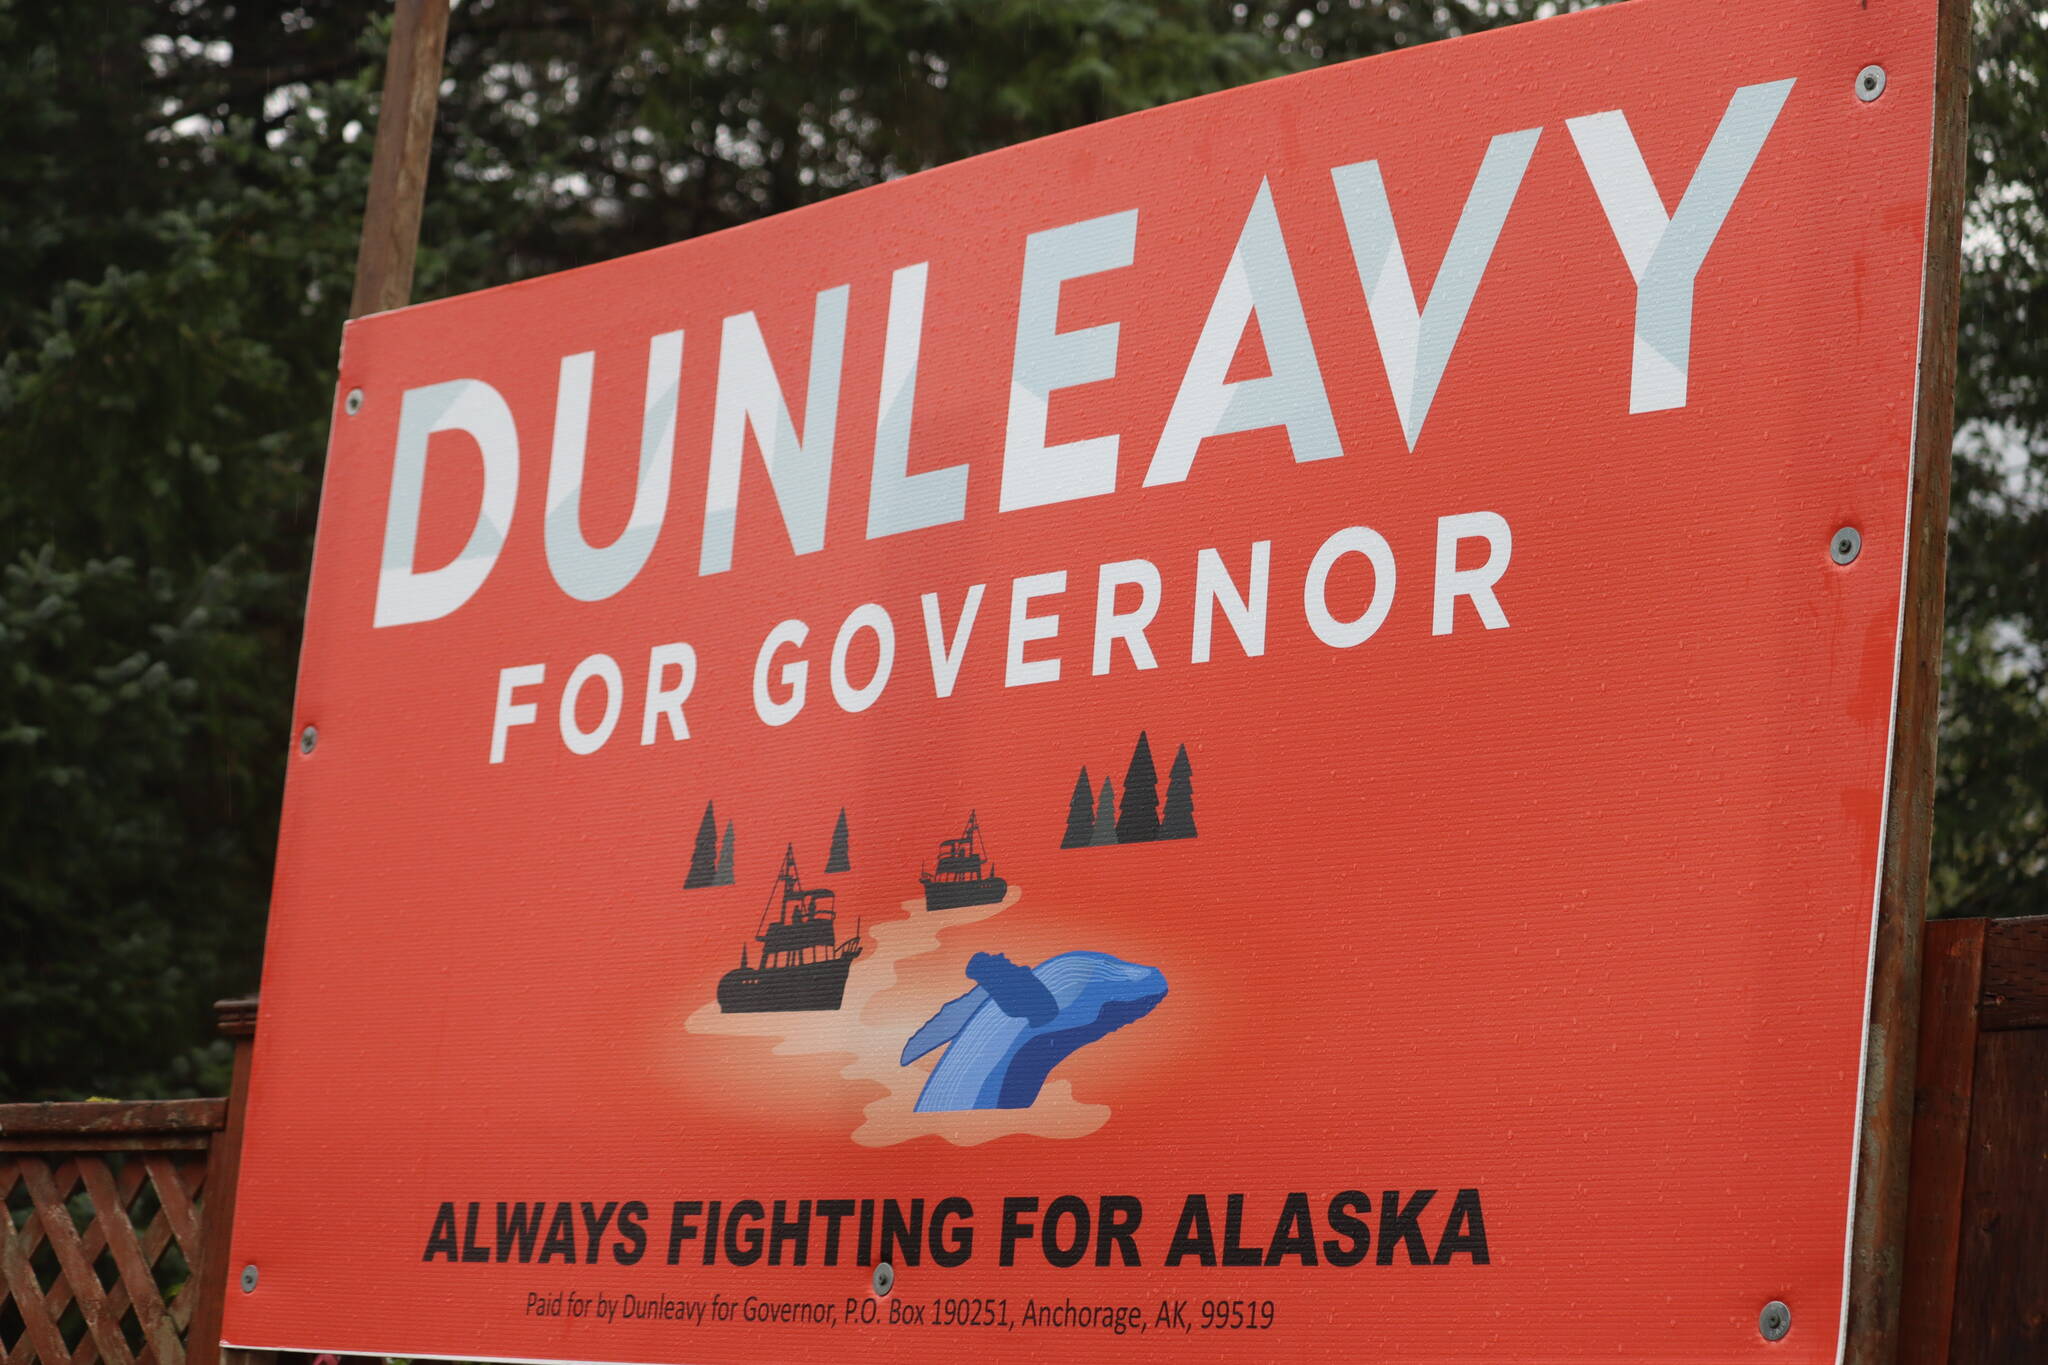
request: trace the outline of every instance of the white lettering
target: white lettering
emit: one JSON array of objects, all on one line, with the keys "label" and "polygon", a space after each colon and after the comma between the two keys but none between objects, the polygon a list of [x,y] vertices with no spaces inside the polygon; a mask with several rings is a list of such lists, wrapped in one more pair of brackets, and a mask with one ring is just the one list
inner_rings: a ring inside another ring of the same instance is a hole
[{"label": "white lettering", "polygon": [[[644,746],[654,744],[657,733],[657,721],[665,715],[672,740],[684,740],[691,737],[683,709],[696,681],[697,663],[694,648],[687,643],[677,642],[656,646],[650,651],[640,744]],[[681,677],[674,687],[663,687],[662,682],[665,672],[671,667],[678,669]]]},{"label": "white lettering", "polygon": [[[1144,633],[1158,610],[1161,594],[1160,575],[1155,565],[1142,559],[1103,564],[1099,570],[1092,672],[1097,676],[1109,672],[1113,642],[1122,639],[1136,667],[1142,671],[1157,668],[1156,660]],[[1115,608],[1118,587],[1135,584],[1141,588],[1140,602],[1132,611],[1119,613]]]},{"label": "white lettering", "polygon": [[[1304,612],[1314,634],[1324,643],[1336,648],[1350,648],[1366,641],[1381,627],[1391,607],[1396,578],[1394,558],[1390,546],[1380,534],[1370,528],[1355,526],[1342,529],[1326,539],[1313,558],[1304,587]],[[1348,553],[1363,554],[1371,563],[1374,575],[1373,595],[1363,614],[1349,622],[1337,619],[1330,611],[1326,599],[1327,579],[1338,558]]]},{"label": "white lettering", "polygon": [[[844,712],[855,713],[865,711],[879,698],[889,678],[893,665],[895,642],[892,619],[879,604],[869,603],[856,608],[845,620],[835,640],[830,667],[830,681],[835,700]],[[878,660],[868,682],[857,688],[849,682],[846,671],[846,660],[853,638],[863,629],[873,632],[878,642]]]},{"label": "white lettering", "polygon": [[[482,585],[496,563],[515,509],[519,467],[517,430],[509,408],[497,390],[483,380],[461,379],[405,390],[401,402],[373,622],[374,628],[431,621],[450,614],[467,602]],[[437,569],[416,572],[414,562],[430,438],[442,432],[461,432],[473,438],[483,463],[483,488],[470,535],[452,562]]]},{"label": "white lettering", "polygon": [[723,323],[699,572],[702,576],[729,570],[733,551],[745,430],[751,428],[766,468],[793,552],[801,556],[823,548],[840,385],[849,288],[841,286],[819,292],[815,298],[804,434],[798,435],[758,322],[752,311],[727,317]]},{"label": "white lettering", "polygon": [[[600,653],[584,658],[572,672],[562,694],[558,711],[558,725],[564,744],[571,752],[581,756],[593,753],[608,740],[620,715],[622,703],[622,677],[618,665],[610,656]],[[605,692],[605,709],[597,726],[587,731],[580,727],[576,714],[578,701],[585,685],[594,678],[602,682]]]},{"label": "white lettering", "polygon": [[1260,541],[1253,544],[1248,592],[1241,595],[1217,550],[1204,547],[1198,554],[1191,663],[1206,663],[1211,657],[1213,608],[1220,605],[1246,656],[1255,658],[1264,654],[1271,541]]},{"label": "white lettering", "polygon": [[[1509,622],[1492,589],[1505,572],[1511,556],[1512,538],[1508,522],[1495,512],[1483,511],[1442,517],[1438,521],[1432,635],[1446,635],[1453,631],[1456,597],[1469,596],[1487,630],[1507,628]],[[1469,538],[1484,538],[1488,545],[1487,559],[1479,567],[1460,571],[1457,567],[1459,542]]]},{"label": "white lettering", "polygon": [[877,417],[866,536],[870,539],[965,519],[968,467],[965,463],[915,474],[907,473],[923,319],[928,262],[897,269],[892,279]]},{"label": "white lettering", "polygon": [[985,584],[975,584],[968,591],[951,645],[946,644],[937,593],[924,593],[921,599],[925,631],[931,664],[935,696],[939,698],[949,697],[954,688],[964,655],[964,650],[984,594]]},{"label": "white lettering", "polygon": [[501,764],[505,759],[508,731],[511,726],[533,724],[537,717],[537,704],[531,702],[513,703],[513,693],[519,688],[538,685],[544,681],[545,669],[543,663],[501,669],[498,685],[490,755],[491,764]]},{"label": "white lettering", "polygon": [[1669,218],[1623,111],[1614,110],[1568,119],[1567,125],[1637,288],[1629,412],[1636,413],[1683,407],[1686,403],[1695,278],[1795,83],[1793,79],[1743,86],[1733,96],[1675,212]]},{"label": "white lettering", "polygon": [[1358,275],[1367,297],[1370,319],[1409,450],[1413,450],[1541,131],[1530,129],[1493,137],[1423,307],[1419,311],[1379,165],[1372,160],[1332,169],[1331,173]]},{"label": "white lettering", "polygon": [[804,706],[809,662],[801,660],[783,664],[778,677],[788,695],[779,701],[771,697],[768,688],[768,674],[776,653],[785,646],[800,647],[807,639],[808,629],[804,621],[791,619],[780,622],[766,637],[759,652],[753,674],[753,698],[756,712],[765,723],[771,726],[785,725],[795,718]]},{"label": "white lettering", "polygon": [[1068,577],[1064,570],[1018,578],[1013,581],[1004,685],[1010,687],[1056,681],[1060,675],[1061,661],[1057,658],[1028,661],[1024,658],[1024,648],[1029,642],[1056,637],[1059,624],[1058,614],[1035,617],[1029,615],[1029,603],[1036,597],[1064,593]]},{"label": "white lettering", "polygon": [[[1262,181],[1191,357],[1144,481],[1146,487],[1185,480],[1200,442],[1209,437],[1275,426],[1285,427],[1297,463],[1337,457],[1343,452],[1268,184]],[[1226,383],[1227,372],[1255,312],[1269,368],[1268,376]]]},{"label": "white lettering", "polygon": [[1132,264],[1138,211],[1129,210],[1031,234],[1027,239],[1019,302],[999,510],[1006,511],[1110,493],[1116,487],[1118,435],[1109,434],[1052,446],[1045,444],[1049,395],[1060,389],[1113,378],[1116,373],[1119,324],[1113,323],[1062,333],[1056,329],[1062,282]]},{"label": "white lettering", "polygon": [[567,356],[560,363],[555,423],[544,522],[544,548],[551,573],[564,592],[581,601],[603,600],[624,588],[645,565],[666,517],[675,445],[684,332],[674,331],[653,336],[649,341],[640,456],[634,499],[626,527],[608,547],[594,548],[585,539],[580,521],[594,358],[593,351]]}]

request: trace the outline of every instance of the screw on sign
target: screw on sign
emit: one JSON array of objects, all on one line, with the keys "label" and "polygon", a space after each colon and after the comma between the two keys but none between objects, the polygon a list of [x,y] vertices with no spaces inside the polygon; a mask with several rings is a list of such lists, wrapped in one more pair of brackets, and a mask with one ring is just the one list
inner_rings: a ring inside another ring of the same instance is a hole
[{"label": "screw on sign", "polygon": [[1762,1309],[1759,1316],[1759,1332],[1766,1340],[1775,1342],[1783,1339],[1790,1332],[1791,1316],[1789,1307],[1782,1302],[1773,1300]]}]

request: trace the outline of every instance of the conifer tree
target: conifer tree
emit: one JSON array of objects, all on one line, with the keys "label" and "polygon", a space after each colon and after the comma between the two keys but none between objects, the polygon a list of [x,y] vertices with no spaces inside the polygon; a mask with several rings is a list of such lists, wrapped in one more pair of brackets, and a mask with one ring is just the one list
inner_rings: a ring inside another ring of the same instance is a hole
[{"label": "conifer tree", "polygon": [[850,871],[848,826],[845,810],[841,808],[832,836],[828,859],[823,871],[828,874]]},{"label": "conifer tree", "polygon": [[1179,747],[1170,771],[1158,838],[1163,840],[1192,838],[1197,836],[1192,795],[1191,766],[1184,743]]},{"label": "conifer tree", "polygon": [[1085,765],[1080,770],[1070,802],[1070,807],[1065,833],[1061,843],[1062,848],[1087,847],[1094,842],[1093,830],[1095,819],[1092,784]]},{"label": "conifer tree", "polygon": [[1117,843],[1151,842],[1159,837],[1159,821],[1157,775],[1147,736],[1142,730],[1126,774],[1122,808],[1116,824]]},{"label": "conifer tree", "polygon": [[729,819],[726,823],[723,841],[717,863],[714,885],[721,886],[730,886],[735,884],[734,862],[734,823]]},{"label": "conifer tree", "polygon": [[685,889],[696,889],[716,885],[718,854],[718,829],[712,802],[708,802],[697,833],[691,861],[684,884]]},{"label": "conifer tree", "polygon": [[1118,842],[1116,826],[1116,799],[1111,780],[1105,776],[1096,806],[1091,842],[1095,846],[1113,845]]}]

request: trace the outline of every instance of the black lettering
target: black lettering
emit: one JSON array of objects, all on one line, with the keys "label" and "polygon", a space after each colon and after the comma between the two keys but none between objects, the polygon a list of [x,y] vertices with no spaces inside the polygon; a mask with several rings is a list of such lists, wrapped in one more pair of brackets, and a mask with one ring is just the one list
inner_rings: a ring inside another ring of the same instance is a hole
[{"label": "black lettering", "polygon": [[601,1240],[618,1206],[617,1201],[608,1201],[600,1212],[591,1201],[584,1201],[581,1206],[581,1214],[586,1234],[586,1264],[595,1264],[599,1257]]},{"label": "black lettering", "polygon": [[559,1254],[568,1264],[574,1264],[576,1259],[574,1239],[574,1207],[566,1200],[557,1204],[538,1258],[538,1263],[546,1264],[552,1256]]},{"label": "black lettering", "polygon": [[824,1248],[824,1266],[837,1266],[841,1220],[853,1214],[855,1206],[853,1200],[818,1200],[816,1207],[818,1215],[826,1219],[826,1232]]},{"label": "black lettering", "polygon": [[1184,1256],[1195,1255],[1203,1266],[1216,1266],[1216,1252],[1206,1196],[1192,1193],[1186,1199],[1164,1263],[1169,1267],[1177,1265]]},{"label": "black lettering", "polygon": [[649,1211],[643,1201],[633,1200],[622,1205],[618,1213],[617,1232],[622,1240],[614,1243],[611,1250],[614,1261],[621,1266],[629,1266],[641,1261],[646,1249],[646,1233],[641,1225]]},{"label": "black lettering", "polygon": [[792,1221],[785,1221],[786,1200],[774,1200],[770,1232],[768,1263],[772,1266],[781,1264],[781,1254],[785,1242],[794,1242],[793,1266],[802,1266],[806,1264],[811,1201],[806,1199],[798,1202],[796,1218]]},{"label": "black lettering", "polygon": [[1411,1265],[1429,1265],[1429,1252],[1419,1227],[1419,1215],[1437,1191],[1432,1190],[1417,1190],[1403,1206],[1398,1190],[1386,1190],[1382,1192],[1377,1264],[1384,1266],[1393,1264],[1394,1244],[1397,1238],[1407,1245]]},{"label": "black lettering", "polygon": [[[764,1238],[763,1229],[758,1225],[765,1217],[765,1209],[757,1200],[743,1199],[735,1202],[726,1223],[724,1246],[728,1263],[737,1266],[751,1265],[761,1257]],[[756,1225],[743,1229],[740,1225],[743,1218],[752,1219]]]},{"label": "black lettering", "polygon": [[1434,1265],[1448,1265],[1451,1257],[1461,1252],[1470,1255],[1473,1264],[1482,1266],[1490,1263],[1479,1193],[1476,1189],[1467,1188],[1457,1192],[1447,1225],[1434,1259]]},{"label": "black lettering", "polygon": [[712,1199],[707,1208],[702,1264],[709,1266],[715,1263],[718,1233],[722,1206],[722,1201]]},{"label": "black lettering", "polygon": [[1259,1248],[1242,1246],[1239,1240],[1242,1227],[1245,1196],[1240,1193],[1229,1195],[1227,1201],[1225,1237],[1222,1259],[1225,1266],[1257,1266],[1262,1264],[1263,1258]]},{"label": "black lettering", "polygon": [[874,1209],[874,1199],[862,1199],[860,1203],[857,1245],[857,1264],[864,1267],[872,1264],[872,1244]]},{"label": "black lettering", "polygon": [[687,1220],[702,1213],[703,1207],[699,1200],[674,1201],[672,1208],[672,1214],[667,1256],[667,1265],[679,1265],[682,1242],[698,1237],[698,1229]]},{"label": "black lettering", "polygon": [[[919,1265],[922,1250],[924,1211],[924,1199],[912,1199],[908,1221],[904,1217],[899,1202],[891,1197],[882,1202],[880,1259],[898,1267]],[[892,1247],[897,1248],[897,1254],[892,1255]]]},{"label": "black lettering", "polygon": [[1139,1197],[1108,1195],[1100,1199],[1101,1219],[1099,1224],[1095,1263],[1099,1267],[1109,1266],[1111,1244],[1116,1243],[1121,1263],[1126,1266],[1138,1266],[1140,1262],[1135,1243],[1135,1234],[1142,1220],[1142,1207]]},{"label": "black lettering", "polygon": [[489,1247],[478,1244],[476,1239],[481,1205],[473,1200],[467,1206],[462,1244],[461,1260],[466,1263],[488,1263],[491,1257]]},{"label": "black lettering", "polygon": [[524,1200],[511,1205],[501,1201],[496,1204],[496,1260],[501,1263],[510,1260],[515,1242],[518,1250],[518,1260],[522,1263],[530,1263],[540,1233],[545,1201],[535,1201],[530,1208]]},{"label": "black lettering", "polygon": [[1035,1233],[1035,1223],[1023,1221],[1020,1215],[1037,1212],[1040,1203],[1036,1197],[1012,1196],[1004,1199],[999,1264],[1004,1267],[1015,1265],[1015,1244]]},{"label": "black lettering", "polygon": [[[1090,1240],[1091,1220],[1088,1205],[1077,1196],[1069,1194],[1056,1197],[1049,1206],[1043,1223],[1042,1246],[1043,1254],[1048,1263],[1060,1268],[1071,1268],[1082,1259]],[[1072,1246],[1061,1245],[1058,1228],[1063,1217],[1072,1218],[1074,1225]]]},{"label": "black lettering", "polygon": [[1292,1192],[1285,1197],[1282,1211],[1264,1261],[1265,1266],[1277,1266],[1286,1256],[1296,1256],[1304,1267],[1318,1265],[1315,1246],[1313,1225],[1306,1192]]},{"label": "black lettering", "polygon": [[1358,1190],[1346,1190],[1333,1197],[1328,1207],[1328,1221],[1333,1232],[1349,1240],[1348,1246],[1334,1238],[1325,1241],[1323,1249],[1326,1261],[1333,1266],[1348,1267],[1360,1264],[1368,1253],[1371,1237],[1370,1224],[1356,1214],[1370,1212],[1373,1204],[1370,1196]]},{"label": "black lettering", "polygon": [[423,1262],[432,1261],[438,1255],[445,1255],[450,1263],[459,1263],[459,1251],[453,1202],[443,1202],[437,1211],[422,1258]]},{"label": "black lettering", "polygon": [[[930,1248],[934,1263],[943,1268],[953,1268],[963,1264],[970,1258],[974,1230],[968,1220],[972,1219],[972,1206],[966,1199],[954,1196],[942,1199],[935,1207],[930,1225]],[[961,1220],[949,1239],[945,1235],[945,1226],[949,1217]]]}]

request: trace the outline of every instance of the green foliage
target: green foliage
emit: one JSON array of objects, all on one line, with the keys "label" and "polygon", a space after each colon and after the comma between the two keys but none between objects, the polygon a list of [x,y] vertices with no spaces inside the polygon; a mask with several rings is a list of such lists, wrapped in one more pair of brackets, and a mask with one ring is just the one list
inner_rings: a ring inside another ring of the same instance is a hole
[{"label": "green foliage", "polygon": [[[292,676],[340,325],[348,298],[389,0],[143,0],[83,6],[0,0],[0,467],[0,1097],[217,1092],[226,1081],[206,1006],[254,985],[290,722]],[[1179,0],[466,0],[453,21],[416,292],[438,296],[648,248],[1092,120],[1321,63],[1518,21],[1566,6],[1518,0],[1214,4]],[[1979,0],[1970,271],[1967,280],[1937,889],[1945,904],[1967,910],[2037,909],[2048,849],[2048,523],[2042,481],[2048,453],[2048,239],[2040,195],[2048,180],[2048,31],[2026,0]]]},{"label": "green foliage", "polygon": [[9,4],[0,7],[8,214],[0,218],[0,265],[12,305],[0,324],[0,542],[12,558],[0,572],[0,847],[0,1094],[203,1093],[223,1086],[225,1049],[210,1039],[210,1000],[254,983],[325,403],[316,381],[332,354],[338,315],[308,284],[346,278],[364,179],[360,152],[324,144],[290,117],[276,125],[303,151],[281,155],[239,121],[209,139],[163,135],[163,97],[147,62],[148,14]]},{"label": "green foliage", "polygon": [[1933,890],[1947,912],[1966,914],[2048,913],[2048,199],[2048,16],[2028,0],[1980,0],[1975,7],[1975,79],[1971,99],[1971,177],[1957,399],[1958,434],[1953,485],[1940,788],[1936,808]]}]

